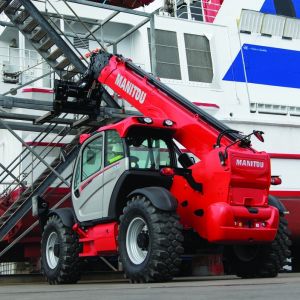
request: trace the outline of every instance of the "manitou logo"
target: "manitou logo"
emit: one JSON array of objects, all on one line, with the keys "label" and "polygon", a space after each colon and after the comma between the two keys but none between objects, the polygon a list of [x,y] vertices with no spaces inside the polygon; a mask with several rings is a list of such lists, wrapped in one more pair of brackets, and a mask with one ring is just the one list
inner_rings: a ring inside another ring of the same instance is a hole
[{"label": "manitou logo", "polygon": [[118,74],[116,79],[115,84],[118,86],[123,90],[129,95],[137,101],[138,101],[142,104],[144,103],[147,94],[138,87],[128,80],[122,76],[123,75]]},{"label": "manitou logo", "polygon": [[251,167],[258,168],[262,168],[260,169],[264,168],[264,162],[251,160],[240,159],[236,159],[236,166]]}]

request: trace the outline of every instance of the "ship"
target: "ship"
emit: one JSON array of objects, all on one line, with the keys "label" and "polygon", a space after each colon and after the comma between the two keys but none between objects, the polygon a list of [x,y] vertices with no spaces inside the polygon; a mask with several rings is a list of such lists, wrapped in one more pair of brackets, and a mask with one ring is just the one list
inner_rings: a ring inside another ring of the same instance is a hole
[{"label": "ship", "polygon": [[[270,194],[280,199],[289,213],[287,217],[293,243],[292,250],[292,271],[300,271],[299,249],[300,245],[300,191],[298,175],[300,164],[300,106],[298,102],[300,97],[300,2],[296,0],[250,0],[108,1],[76,1],[57,3],[50,1],[31,1],[52,23],[68,43],[73,45],[83,60],[94,50],[104,45],[107,51],[129,57],[137,65],[156,76],[163,82],[198,106],[229,126],[245,134],[257,129],[264,132],[265,142],[251,141],[255,149],[268,152],[271,158],[272,175],[280,178],[281,184],[271,186]],[[18,199],[26,187],[37,181],[45,169],[45,164],[36,161],[36,155],[48,151],[44,161],[50,165],[62,152],[63,147],[72,140],[72,136],[59,134],[61,124],[70,125],[62,120],[58,128],[41,141],[37,138],[47,125],[32,125],[49,107],[49,103],[53,98],[53,88],[56,76],[53,68],[27,40],[6,15],[2,13],[0,17],[0,91],[3,96],[0,100],[0,163],[0,216]],[[39,255],[40,239],[38,230],[34,229],[26,237],[21,234],[35,222],[29,214],[15,224],[0,244],[4,261],[28,259],[34,260]],[[51,183],[51,199],[56,202],[68,192],[68,186],[57,179]],[[28,147],[36,150],[25,157],[21,155]],[[21,140],[8,131],[6,126],[16,130]],[[118,100],[126,111],[132,110],[128,104]],[[20,163],[13,169],[9,168],[17,158]],[[62,174],[67,177],[71,169],[70,165]],[[78,114],[71,117],[78,122]]]}]

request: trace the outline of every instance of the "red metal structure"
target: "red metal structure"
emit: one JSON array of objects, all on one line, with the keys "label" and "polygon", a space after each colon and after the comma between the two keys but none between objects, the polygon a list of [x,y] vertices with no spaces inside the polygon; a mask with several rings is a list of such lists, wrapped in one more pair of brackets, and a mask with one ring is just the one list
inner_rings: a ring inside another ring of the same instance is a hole
[{"label": "red metal structure", "polygon": [[[131,117],[117,123],[100,128],[95,133],[82,135],[80,139],[82,146],[75,165],[72,187],[72,197],[73,207],[49,211],[45,200],[41,199],[36,203],[39,209],[40,223],[44,229],[42,241],[42,266],[49,283],[77,282],[79,275],[78,262],[81,257],[105,255],[119,255],[126,275],[134,282],[143,282],[169,280],[178,272],[181,255],[185,249],[209,246],[222,248],[225,265],[228,271],[242,277],[275,277],[290,253],[288,249],[290,243],[285,218],[285,208],[276,198],[268,196],[271,180],[269,155],[252,149],[250,138],[253,134],[262,141],[262,132],[257,131],[245,136],[229,128],[200,109],[128,60],[105,52],[100,52],[91,56],[91,63],[84,77],[77,85],[76,95],[84,94],[82,90],[100,89],[108,85],[119,97],[124,99],[145,116]],[[68,104],[68,96],[73,96],[76,88],[73,83],[60,81],[56,83],[56,97],[61,109]],[[115,145],[117,139],[122,148],[121,155],[110,162],[108,158],[111,144]],[[138,153],[147,147],[147,159],[140,156],[145,162],[145,167],[138,167],[132,156],[133,151]],[[198,162],[192,160],[187,153],[182,153],[174,141],[179,143],[198,158]],[[160,157],[168,153],[168,163],[161,164]],[[167,146],[164,150],[160,149],[161,142]],[[104,148],[104,153],[94,158]],[[160,153],[154,155],[153,147]],[[113,132],[114,142],[110,138]]]},{"label": "red metal structure", "polygon": [[203,2],[204,17],[206,22],[208,22],[213,23],[224,1],[225,0],[213,0],[209,1],[203,1],[202,4]]}]

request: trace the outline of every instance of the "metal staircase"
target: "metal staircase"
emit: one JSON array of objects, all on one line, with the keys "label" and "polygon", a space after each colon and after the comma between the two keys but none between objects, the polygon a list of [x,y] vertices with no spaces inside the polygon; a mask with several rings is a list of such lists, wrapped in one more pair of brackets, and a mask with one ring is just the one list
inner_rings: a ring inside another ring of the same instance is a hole
[{"label": "metal staircase", "polygon": [[[9,232],[26,213],[31,209],[32,203],[32,197],[36,195],[40,195],[44,193],[53,182],[58,178],[57,173],[60,174],[69,166],[76,156],[78,152],[79,148],[79,142],[78,144],[79,135],[92,129],[88,129],[86,128],[81,130],[79,134],[75,136],[73,140],[62,149],[63,154],[56,158],[42,173],[33,183],[31,186],[27,187],[21,195],[20,198],[11,205],[0,218],[0,241],[4,239],[4,238]],[[65,182],[64,183],[69,185],[67,181],[62,178]],[[65,135],[66,137],[68,130]]]},{"label": "metal staircase", "polygon": [[79,57],[75,50],[71,48],[49,22],[38,10],[32,2],[27,0],[0,0],[0,13],[4,12],[9,19],[30,42],[35,49],[61,78],[65,80],[68,80],[79,74],[83,74],[86,70],[87,67]]},{"label": "metal staircase", "polygon": [[[87,63],[82,55],[71,43],[67,43],[67,38],[61,36],[65,35],[49,16],[44,16],[31,1],[25,0],[0,0],[0,14],[4,13],[10,20],[28,40],[34,48],[50,66],[53,71],[58,75],[63,82],[68,82],[72,79],[78,81],[80,77],[87,71]],[[87,91],[84,95],[84,99],[77,99],[77,101],[70,104],[66,99],[58,99],[55,97],[53,105],[53,110],[36,120],[36,124],[41,124],[51,120],[62,112],[75,113],[80,113],[84,109],[89,118],[85,120],[84,125],[91,119],[95,120],[100,112],[101,101],[105,103],[107,107],[120,108],[119,105],[104,91],[101,93],[106,93],[102,98],[100,93],[90,93]],[[79,21],[84,24],[72,9],[71,10]],[[59,13],[53,5],[49,2],[52,7]],[[94,36],[92,31],[90,35]]]}]

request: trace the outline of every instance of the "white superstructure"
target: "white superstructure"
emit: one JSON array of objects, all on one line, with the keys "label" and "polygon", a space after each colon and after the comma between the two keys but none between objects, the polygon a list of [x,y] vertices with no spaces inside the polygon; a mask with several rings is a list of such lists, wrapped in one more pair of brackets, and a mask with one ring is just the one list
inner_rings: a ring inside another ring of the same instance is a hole
[{"label": "white superstructure", "polygon": [[[141,11],[156,11],[155,24],[156,75],[164,82],[193,102],[211,113],[231,127],[247,133],[256,128],[265,132],[265,144],[257,143],[253,140],[254,147],[269,152],[272,158],[272,174],[281,176],[283,184],[272,188],[287,194],[291,192],[300,197],[300,190],[297,172],[300,166],[300,143],[298,138],[300,131],[300,70],[300,20],[289,16],[276,15],[277,8],[273,0],[202,0],[197,1],[156,1]],[[8,26],[0,28],[0,91],[4,93],[31,79],[46,73],[50,70],[17,29]],[[120,42],[114,50],[108,41],[117,39],[125,32],[143,21],[142,17],[134,15],[120,14],[94,34],[111,51],[116,51],[131,59],[147,71],[154,72],[151,66],[150,23],[146,23]],[[79,44],[78,48],[82,54],[98,47],[97,43],[88,39],[79,40],[73,37],[74,33],[85,34],[87,29],[76,21],[55,19],[56,24],[69,36],[70,42]],[[5,166],[22,150],[22,145],[4,130],[0,130],[0,160]],[[76,4],[72,4],[74,11],[86,21],[104,21],[110,13],[106,10]],[[51,88],[53,84],[53,75],[45,77],[18,91],[17,97],[33,96],[42,101],[41,91],[27,88]],[[67,17],[71,13],[63,3],[58,2],[54,4],[60,13]],[[42,9],[55,14],[55,10],[46,2],[36,4]],[[19,133],[30,144],[34,135],[27,132]],[[18,113],[24,110],[7,106],[2,107],[6,111]],[[294,5],[295,14],[300,16],[300,4],[295,0]],[[52,95],[46,92],[46,99],[51,99]],[[23,72],[14,77],[12,73]],[[53,151],[53,157],[57,155],[57,151]]]}]

